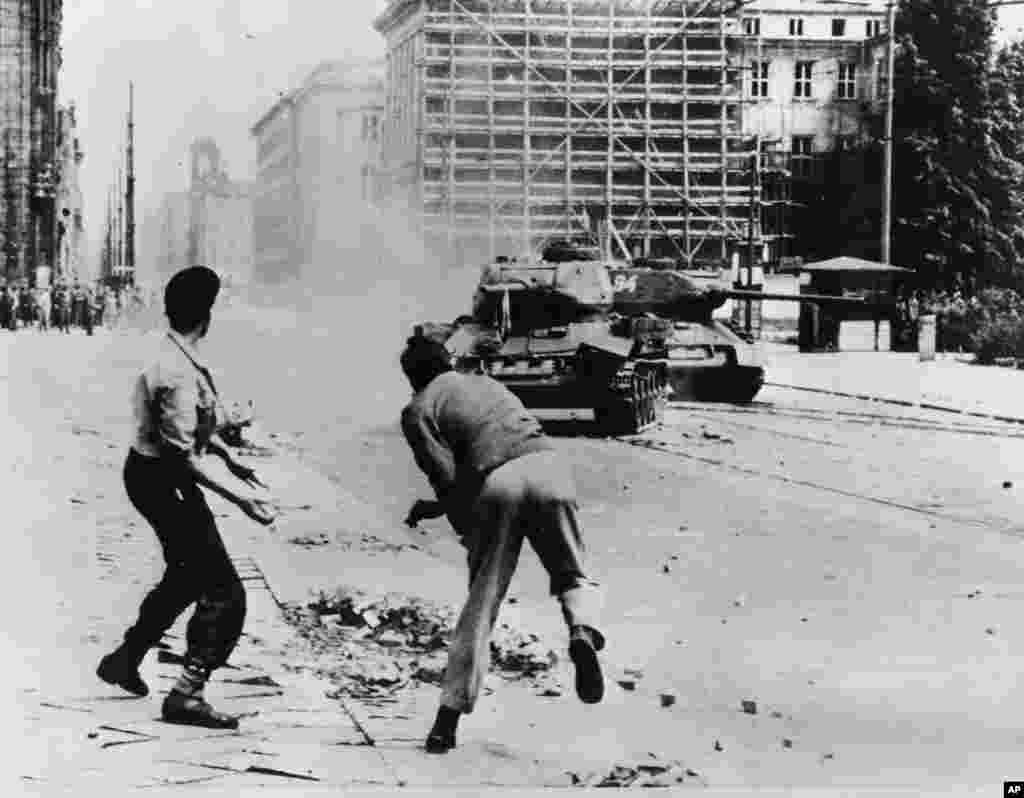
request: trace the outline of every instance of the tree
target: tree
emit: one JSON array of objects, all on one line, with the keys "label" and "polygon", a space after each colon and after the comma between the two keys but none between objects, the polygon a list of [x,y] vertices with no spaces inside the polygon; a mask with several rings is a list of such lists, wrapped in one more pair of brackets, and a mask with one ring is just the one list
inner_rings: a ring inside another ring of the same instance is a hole
[{"label": "tree", "polygon": [[995,15],[987,0],[902,0],[897,16],[896,31],[898,46],[895,74],[894,159],[894,262],[916,265],[925,282],[941,288],[971,287],[979,283],[1008,282],[1014,278],[1017,259],[1024,251],[1024,238],[1020,231],[1021,207],[1017,195],[1022,185],[1021,151],[1016,134],[1022,129],[1016,79],[1024,73],[1020,51],[994,59]]}]

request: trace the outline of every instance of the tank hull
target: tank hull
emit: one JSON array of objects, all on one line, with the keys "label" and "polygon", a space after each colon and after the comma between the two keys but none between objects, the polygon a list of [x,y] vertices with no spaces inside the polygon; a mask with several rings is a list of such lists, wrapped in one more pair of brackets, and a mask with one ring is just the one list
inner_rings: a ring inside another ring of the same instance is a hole
[{"label": "tank hull", "polygon": [[569,325],[564,329],[534,331],[530,336],[509,336],[497,339],[493,329],[474,324],[462,324],[446,342],[459,371],[486,374],[503,384],[543,421],[592,421],[597,431],[606,434],[637,434],[662,420],[669,392],[667,365],[663,362],[639,360],[631,355],[635,346],[634,339],[613,334],[609,324],[600,321]]},{"label": "tank hull", "polygon": [[763,387],[764,381],[764,369],[759,366],[729,365],[678,365],[668,364],[668,379],[671,387],[670,398],[679,401],[717,402],[743,404],[751,402]]}]

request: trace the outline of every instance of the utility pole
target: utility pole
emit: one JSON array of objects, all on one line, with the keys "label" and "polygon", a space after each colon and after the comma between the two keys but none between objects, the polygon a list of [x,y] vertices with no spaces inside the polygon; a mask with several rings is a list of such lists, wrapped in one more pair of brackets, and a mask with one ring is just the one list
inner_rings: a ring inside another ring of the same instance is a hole
[{"label": "utility pole", "polygon": [[115,246],[116,250],[115,273],[118,282],[123,278],[124,246],[124,180],[122,168],[119,164],[117,175],[117,189],[116,194],[117,200],[115,210],[116,215],[115,226]]},{"label": "utility pole", "polygon": [[113,223],[112,219],[113,193],[108,187],[105,226],[104,246],[101,261],[101,275],[105,282],[109,283],[113,270]]},{"label": "utility pole", "polygon": [[[755,218],[757,214],[758,160],[759,138],[755,138],[755,146],[751,155],[750,174],[750,191],[747,248],[747,260],[746,289],[751,291],[754,282],[753,273],[755,258]],[[753,331],[753,300],[747,298],[745,302],[744,315],[744,329],[750,335]]]},{"label": "utility pole", "polygon": [[887,38],[886,67],[887,81],[885,105],[885,119],[882,200],[882,208],[881,261],[888,266],[891,262],[891,237],[893,162],[894,70],[895,54],[895,34],[896,0],[889,0],[887,7]]},{"label": "utility pole", "polygon": [[134,285],[135,279],[135,215],[134,211],[135,197],[134,152],[134,91],[133,82],[129,82],[129,105],[127,131],[127,172],[125,194],[125,237],[124,279],[127,285]]}]

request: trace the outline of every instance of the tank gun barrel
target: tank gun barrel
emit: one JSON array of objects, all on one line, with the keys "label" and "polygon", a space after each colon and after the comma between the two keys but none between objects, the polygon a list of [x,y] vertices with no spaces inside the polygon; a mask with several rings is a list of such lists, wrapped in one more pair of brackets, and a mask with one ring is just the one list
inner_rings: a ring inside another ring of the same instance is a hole
[{"label": "tank gun barrel", "polygon": [[884,304],[884,302],[871,298],[841,296],[822,294],[786,294],[739,290],[724,290],[715,292],[727,299],[787,301],[854,306],[861,306],[875,304]]}]

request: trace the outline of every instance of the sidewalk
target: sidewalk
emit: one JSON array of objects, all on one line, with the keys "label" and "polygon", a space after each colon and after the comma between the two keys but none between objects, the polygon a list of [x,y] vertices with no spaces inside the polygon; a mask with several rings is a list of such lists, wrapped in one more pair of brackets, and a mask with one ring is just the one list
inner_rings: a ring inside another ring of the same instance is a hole
[{"label": "sidewalk", "polygon": [[1024,372],[1008,368],[974,365],[951,355],[941,355],[933,362],[920,362],[916,353],[869,352],[799,353],[794,347],[766,344],[763,352],[767,388],[797,388],[861,398],[868,398],[983,417],[1001,417],[1024,423],[1024,411],[1019,398],[1024,388]]},{"label": "sidewalk", "polygon": [[[427,756],[420,747],[436,708],[437,686],[409,684],[384,702],[339,695],[330,681],[312,675],[321,663],[301,645],[283,619],[280,604],[307,602],[312,591],[347,584],[374,594],[395,590],[458,606],[464,595],[461,549],[451,540],[412,533],[379,517],[318,474],[286,455],[252,460],[288,510],[272,531],[253,525],[216,499],[210,501],[248,590],[249,610],[244,636],[229,667],[218,672],[207,693],[216,706],[244,716],[239,732],[219,732],[164,724],[159,719],[159,703],[179,671],[186,615],[167,637],[168,651],[151,651],[141,671],[153,693],[139,700],[98,682],[93,671],[101,655],[114,646],[161,567],[157,546],[118,489],[123,451],[101,431],[67,423],[20,444],[60,455],[23,462],[13,493],[37,499],[24,509],[25,551],[16,552],[11,562],[35,562],[40,574],[30,612],[11,636],[13,661],[24,663],[16,678],[15,716],[21,720],[10,762],[24,790],[123,793],[137,789],[188,788],[241,794],[254,789],[287,789],[297,795],[339,786],[381,790],[501,787],[542,788],[601,782],[619,766],[618,780],[683,778],[686,767],[661,760],[659,745],[685,750],[685,740],[697,731],[671,726],[668,714],[617,687],[610,672],[607,702],[597,707],[584,706],[573,696],[571,674],[563,656],[556,675],[567,687],[559,697],[542,698],[525,685],[491,677],[478,711],[464,720],[458,748],[447,756]],[[528,601],[504,611],[500,621],[514,626],[530,617]],[[314,549],[287,543],[316,531],[325,532],[332,542]],[[559,630],[536,630],[556,648]],[[692,771],[684,780],[695,785],[702,782]]]}]

